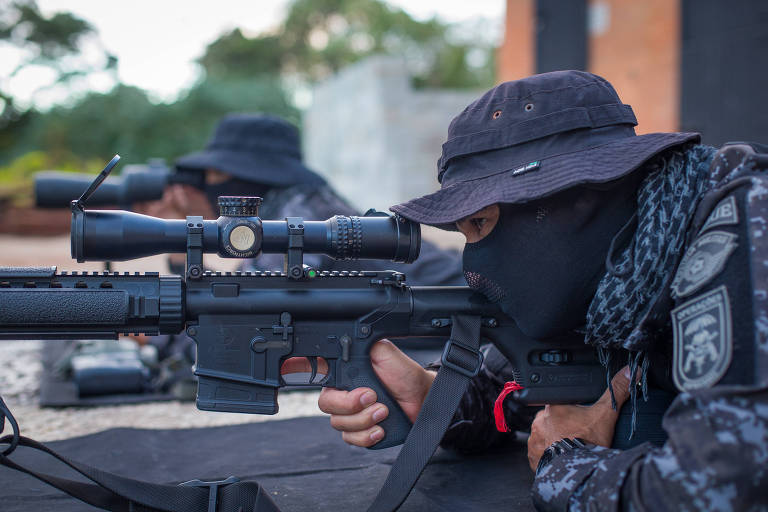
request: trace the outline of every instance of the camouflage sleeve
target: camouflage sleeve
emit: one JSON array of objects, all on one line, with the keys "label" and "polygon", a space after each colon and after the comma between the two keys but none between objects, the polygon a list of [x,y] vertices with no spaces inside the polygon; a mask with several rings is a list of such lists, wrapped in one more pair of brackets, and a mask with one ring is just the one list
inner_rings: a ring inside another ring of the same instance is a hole
[{"label": "camouflage sleeve", "polygon": [[[509,437],[509,433],[501,433],[496,430],[493,410],[495,401],[506,382],[515,379],[510,362],[492,345],[486,345],[481,348],[484,355],[484,359],[480,374],[472,380],[442,441],[441,446],[462,453],[476,453],[486,451],[498,445]],[[538,408],[527,407],[509,396],[504,402],[505,419],[511,431],[527,431]],[[431,368],[437,368],[439,364],[432,364]]]},{"label": "camouflage sleeve", "polygon": [[718,387],[706,391],[681,394],[665,416],[664,427],[671,436],[663,448],[654,448],[647,443],[626,451],[595,447],[557,456],[536,476],[533,489],[534,502],[539,510],[695,510],[761,510],[768,504],[764,490],[768,484],[768,392],[764,389],[747,390],[730,387]]},{"label": "camouflage sleeve", "polygon": [[694,218],[687,248],[678,267],[671,291],[676,306],[671,312],[674,354],[671,374],[680,393],[666,413],[662,424],[670,438],[661,449],[645,444],[626,451],[592,447],[557,456],[536,476],[533,489],[534,501],[540,510],[764,510],[768,509],[768,385],[768,176],[764,173],[746,172],[731,174],[702,199],[700,210]]}]

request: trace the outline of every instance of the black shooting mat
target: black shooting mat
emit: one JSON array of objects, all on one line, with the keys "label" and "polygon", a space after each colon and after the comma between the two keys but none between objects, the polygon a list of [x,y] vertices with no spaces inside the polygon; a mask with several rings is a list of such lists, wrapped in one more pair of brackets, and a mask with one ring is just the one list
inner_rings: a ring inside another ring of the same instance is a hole
[{"label": "black shooting mat", "polygon": [[57,373],[54,368],[56,364],[69,350],[76,341],[70,340],[44,340],[41,351],[42,371],[40,378],[40,391],[39,402],[42,407],[62,407],[75,406],[79,407],[96,406],[103,406],[161,401],[177,400],[178,398],[169,393],[156,393],[152,392],[138,393],[123,393],[80,397],[75,383],[70,379]]},{"label": "black shooting mat", "polygon": [[[369,450],[349,446],[342,441],[340,434],[331,428],[327,417],[309,417],[234,426],[175,430],[113,429],[96,434],[49,443],[50,447],[69,458],[128,477],[161,483],[175,483],[194,479],[219,480],[231,475],[258,482],[266,489],[283,512],[316,511],[363,511],[371,504],[400,448]],[[481,456],[465,457],[439,449],[401,509],[405,512],[443,511],[508,510],[525,511],[534,510],[529,496],[533,475],[528,466],[524,444],[510,436],[510,443],[501,450]],[[96,510],[25,474],[0,467],[0,509],[4,512],[67,512]],[[19,448],[10,458],[18,463],[31,466],[36,470],[72,478],[75,474],[53,459],[28,449]]]}]

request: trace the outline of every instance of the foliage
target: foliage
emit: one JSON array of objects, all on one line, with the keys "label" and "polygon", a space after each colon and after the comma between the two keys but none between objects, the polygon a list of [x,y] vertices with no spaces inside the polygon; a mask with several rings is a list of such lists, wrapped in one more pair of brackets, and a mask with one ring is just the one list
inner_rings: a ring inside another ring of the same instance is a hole
[{"label": "foliage", "polygon": [[[91,68],[62,67],[62,58],[79,53],[79,45],[83,38],[94,33],[93,27],[85,21],[69,13],[62,12],[46,17],[40,12],[34,0],[0,0],[0,43],[8,44],[24,51],[24,56],[11,73],[5,79],[9,80],[29,66],[44,66],[55,71],[55,76],[51,85],[65,82],[94,70]],[[0,88],[0,101],[2,105],[0,112],[0,129],[21,118],[25,112],[18,108],[12,96]],[[108,54],[105,58],[105,68],[115,68],[116,58]]]},{"label": "foliage", "polygon": [[0,167],[0,202],[8,200],[18,205],[27,205],[31,202],[33,185],[33,174],[39,171],[54,169],[62,171],[79,172],[97,172],[103,167],[104,163],[96,158],[86,159],[79,158],[72,154],[60,155],[53,156],[52,154],[41,151],[31,151],[20,156],[5,166]]},{"label": "foliage", "polygon": [[284,54],[278,37],[270,35],[263,36],[253,39],[246,38],[238,28],[230,32],[222,35],[207,47],[205,53],[198,61],[205,70],[208,78],[221,80],[226,79],[245,79],[266,74],[275,76],[279,75]]},{"label": "foliage", "polygon": [[227,113],[241,111],[266,111],[297,122],[299,113],[289,103],[286,95],[274,78],[265,77],[252,80],[231,80],[227,81],[205,80],[191,89],[185,97],[171,104],[153,104],[143,90],[120,84],[107,94],[90,93],[71,107],[57,107],[45,114],[36,116],[27,126],[28,144],[18,146],[17,151],[29,151],[41,145],[54,160],[71,154],[80,159],[96,157],[106,161],[116,152],[123,154],[127,162],[140,163],[154,157],[172,159],[184,153],[199,149],[204,145],[218,119]]},{"label": "foliage", "polygon": [[[384,53],[404,56],[412,69],[415,84],[422,86],[460,88],[489,86],[493,81],[493,48],[489,45],[453,41],[450,32],[451,27],[436,20],[416,21],[401,9],[392,7],[380,0],[294,0],[278,32],[247,38],[238,29],[223,35],[208,47],[205,54],[199,61],[209,77],[228,78],[241,78],[267,73],[297,76],[309,82],[318,81],[356,61],[371,55]],[[481,52],[485,59],[479,66],[473,66],[467,57],[470,52]]]},{"label": "foliage", "polygon": [[[305,84],[315,82],[362,58],[379,53],[402,55],[410,67],[415,86],[460,88],[489,86],[493,81],[493,49],[486,43],[460,41],[450,27],[436,19],[419,21],[380,0],[293,0],[282,23],[274,31],[249,38],[238,29],[225,33],[209,45],[198,61],[204,72],[199,81],[172,103],[154,103],[142,89],[119,84],[106,94],[91,93],[45,112],[17,110],[12,98],[4,98],[0,81],[0,101],[5,100],[0,120],[0,167],[0,186],[9,187],[11,182],[27,187],[31,173],[42,168],[97,168],[118,151],[129,163],[139,163],[158,156],[171,163],[179,155],[202,148],[218,118],[229,112],[264,112],[281,116],[298,125],[301,117],[291,100],[284,83]],[[89,70],[66,68],[67,57],[77,53],[84,37],[93,35],[94,30],[88,23],[67,12],[44,17],[33,0],[0,0],[0,41],[25,49],[28,56],[19,66],[46,65],[56,70],[58,82]],[[116,67],[116,60],[107,55],[106,66]]]}]

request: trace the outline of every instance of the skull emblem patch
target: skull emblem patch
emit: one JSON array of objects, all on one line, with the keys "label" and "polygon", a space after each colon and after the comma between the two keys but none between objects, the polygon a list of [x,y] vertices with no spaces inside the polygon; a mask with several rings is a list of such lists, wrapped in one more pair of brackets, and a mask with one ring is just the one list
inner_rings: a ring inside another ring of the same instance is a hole
[{"label": "skull emblem patch", "polygon": [[672,310],[672,318],[674,333],[674,358],[673,379],[679,390],[686,391],[709,387],[721,379],[730,365],[732,354],[732,331],[730,307],[726,286],[720,286],[714,290],[693,299]]}]

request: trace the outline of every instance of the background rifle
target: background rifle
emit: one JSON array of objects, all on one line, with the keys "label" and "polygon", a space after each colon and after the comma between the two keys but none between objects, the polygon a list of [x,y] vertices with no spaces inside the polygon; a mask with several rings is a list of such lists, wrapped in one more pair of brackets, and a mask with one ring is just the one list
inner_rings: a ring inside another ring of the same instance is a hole
[{"label": "background rifle", "polygon": [[[204,174],[197,171],[169,169],[162,160],[152,160],[146,165],[127,165],[120,176],[108,178],[89,199],[90,206],[119,206],[125,209],[130,209],[131,205],[137,202],[158,200],[162,197],[165,187],[170,184],[186,184],[202,189],[204,182]],[[35,174],[34,183],[35,206],[41,208],[63,208],[69,206],[73,198],[80,196],[94,178],[93,174],[56,171],[42,171]]]},{"label": "background rifle", "polygon": [[[582,403],[596,400],[605,388],[605,372],[594,351],[579,338],[565,338],[543,342],[527,339],[499,308],[468,287],[408,287],[403,274],[392,271],[319,272],[303,264],[303,253],[322,253],[337,259],[377,258],[410,263],[419,255],[420,226],[400,217],[375,212],[360,218],[336,216],[322,222],[290,217],[283,221],[262,221],[258,216],[259,197],[219,197],[220,217],[213,221],[191,216],[184,220],[166,220],[124,211],[86,210],[84,206],[117,162],[117,155],[77,201],[72,201],[71,250],[77,261],[126,260],[161,253],[187,253],[185,276],[110,272],[57,272],[55,268],[0,268],[0,339],[117,338],[119,333],[175,334],[184,331],[198,343],[195,370],[198,380],[197,407],[204,410],[268,414],[278,412],[277,390],[287,384],[280,373],[282,362],[291,357],[307,357],[313,370],[307,382],[289,384],[352,389],[363,386],[373,388],[391,413],[381,424],[387,436],[373,448],[386,448],[403,442],[412,424],[376,377],[368,357],[372,344],[381,338],[449,337],[452,315],[470,315],[482,317],[482,337],[496,345],[515,367],[515,380],[525,387],[515,396],[525,403]],[[285,272],[210,272],[203,268],[203,253],[215,252],[224,257],[251,258],[263,253],[285,253]],[[449,339],[443,352],[442,363],[468,375],[477,375],[482,362],[482,353]],[[318,357],[327,361],[327,374],[317,375]]]}]

